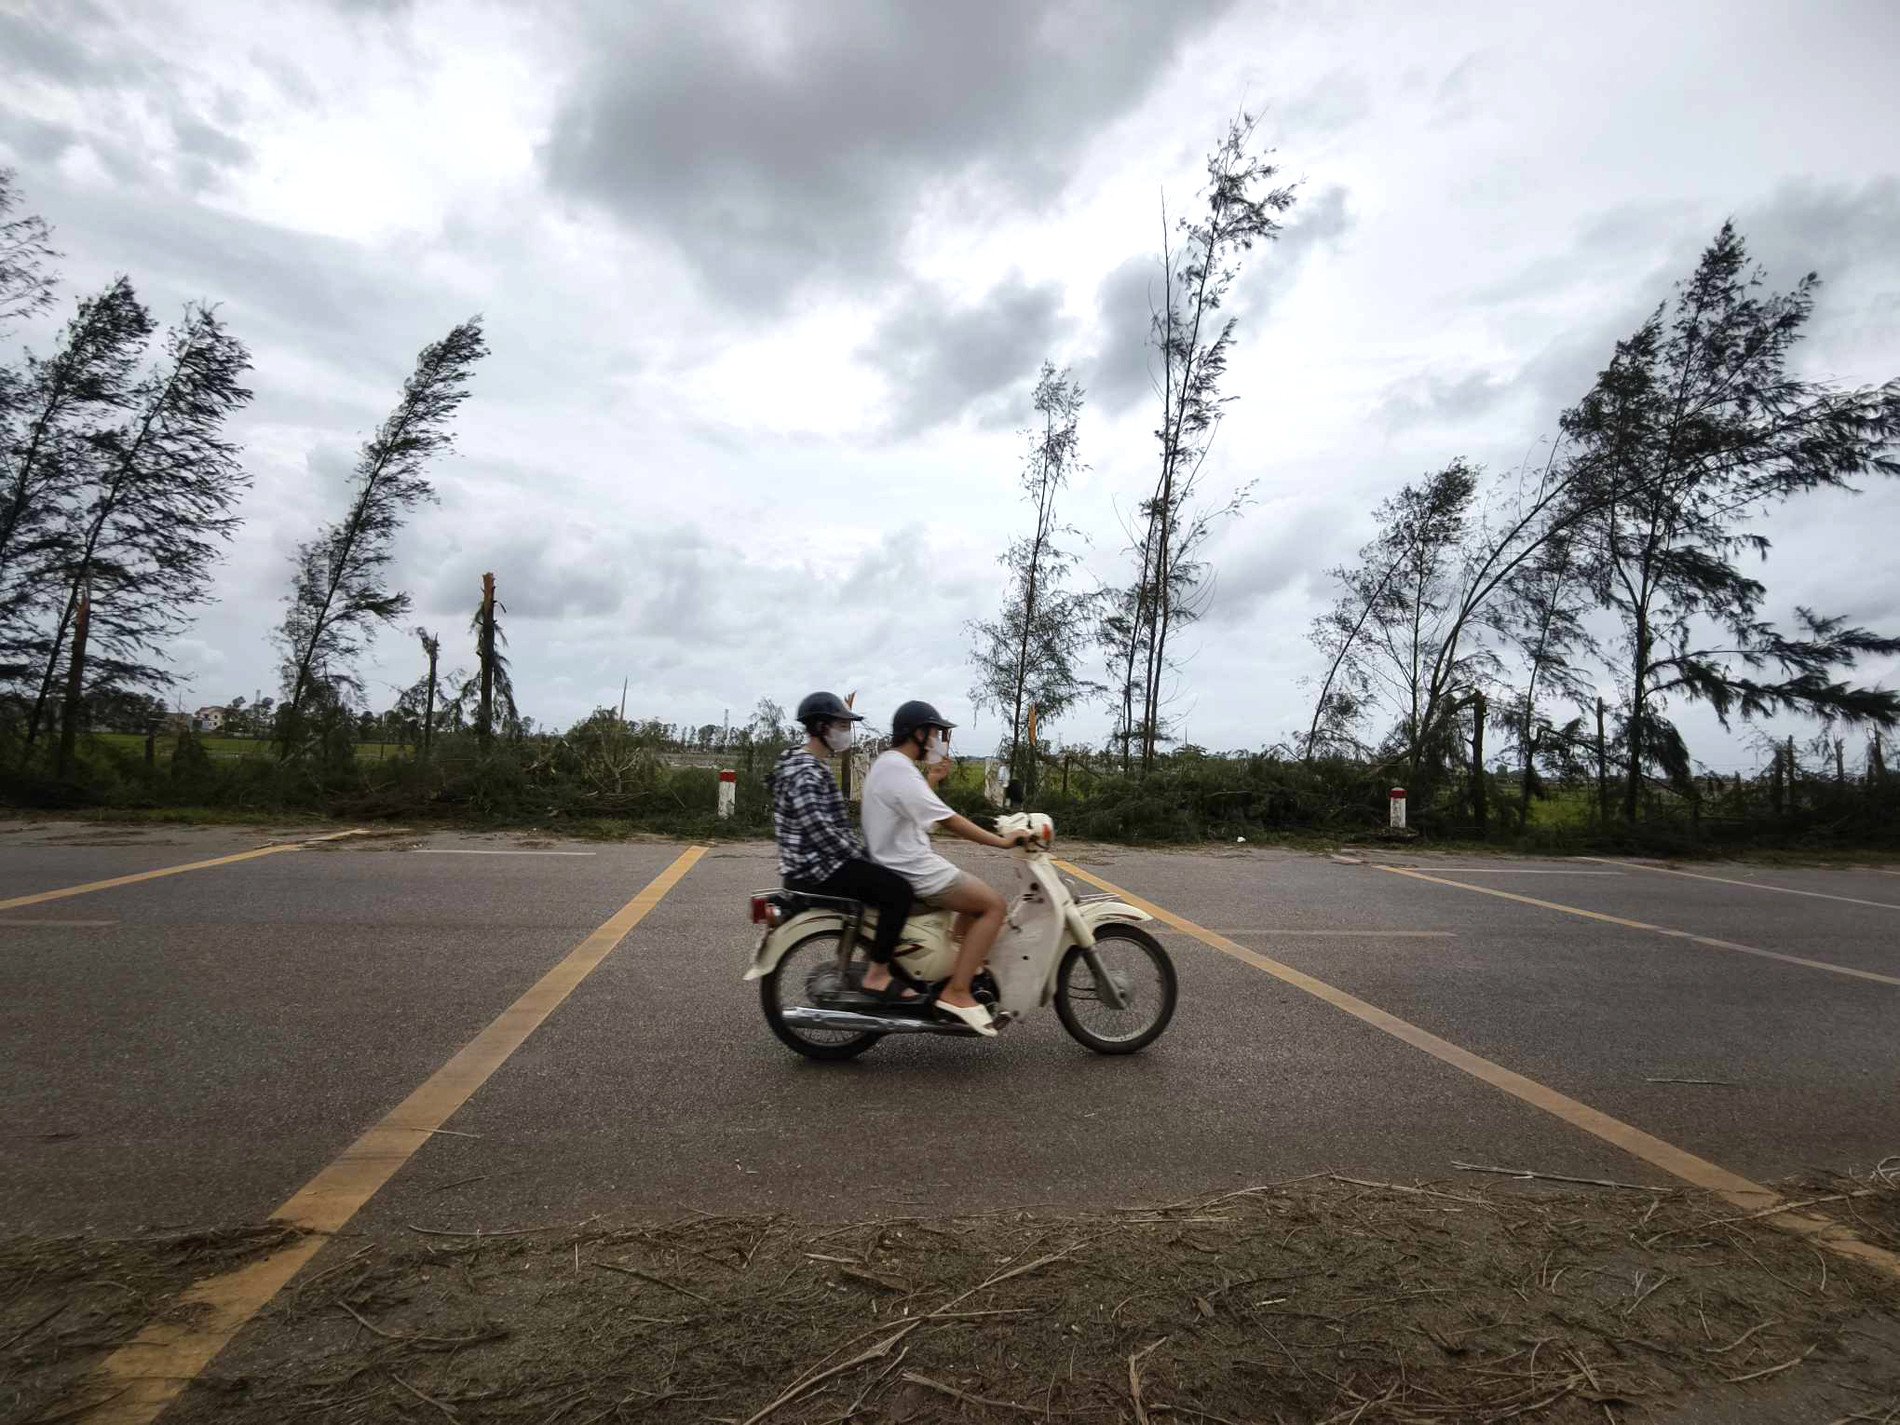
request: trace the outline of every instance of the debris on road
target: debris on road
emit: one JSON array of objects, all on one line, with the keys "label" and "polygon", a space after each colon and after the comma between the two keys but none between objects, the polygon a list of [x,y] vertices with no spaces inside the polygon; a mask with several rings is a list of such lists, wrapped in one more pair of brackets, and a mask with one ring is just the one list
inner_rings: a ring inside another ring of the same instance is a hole
[{"label": "debris on road", "polygon": [[[1787,1381],[1845,1382],[1875,1395],[1900,1393],[1900,1353],[1875,1351],[1859,1324],[1894,1310],[1900,1286],[1856,1265],[1820,1262],[1810,1245],[1688,1189],[1615,1192],[1408,1185],[1323,1175],[1157,1207],[810,1224],[780,1217],[708,1216],[418,1240],[409,1234],[337,1242],[177,1401],[167,1421],[272,1422],[452,1418],[460,1422],[621,1421],[814,1425],[821,1421],[1182,1420],[1601,1420],[1682,1403],[1706,1389],[1777,1390]],[[29,1420],[70,1405],[75,1369],[128,1335],[192,1274],[273,1240],[269,1229],[203,1236],[174,1259],[153,1239],[0,1243],[0,1417]],[[1832,1191],[1864,1237],[1900,1247],[1900,1178],[1891,1162],[1867,1177],[1804,1183],[1803,1191]]]}]

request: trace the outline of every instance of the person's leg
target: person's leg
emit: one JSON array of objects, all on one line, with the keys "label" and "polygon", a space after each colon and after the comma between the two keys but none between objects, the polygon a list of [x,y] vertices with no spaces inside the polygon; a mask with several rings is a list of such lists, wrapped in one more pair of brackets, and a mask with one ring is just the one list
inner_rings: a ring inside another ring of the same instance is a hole
[{"label": "person's leg", "polygon": [[956,958],[951,978],[938,998],[944,1002],[968,1007],[976,1005],[971,989],[974,976],[986,963],[991,949],[1005,921],[1006,905],[1001,895],[981,880],[966,873],[950,888],[935,897],[939,904],[958,913],[961,920],[967,918],[968,928]]},{"label": "person's leg", "polygon": [[869,961],[862,984],[867,991],[882,992],[891,982],[890,964],[913,906],[914,892],[909,882],[889,869],[864,860],[847,861],[830,879],[829,883],[840,887],[831,893],[859,900],[876,910],[878,921],[875,933],[866,950]]}]

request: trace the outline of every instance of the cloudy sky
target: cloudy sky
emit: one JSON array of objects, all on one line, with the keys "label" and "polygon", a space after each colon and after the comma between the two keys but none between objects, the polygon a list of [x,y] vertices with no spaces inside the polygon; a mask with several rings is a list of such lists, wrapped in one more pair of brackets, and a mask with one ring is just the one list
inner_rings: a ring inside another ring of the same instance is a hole
[{"label": "cloudy sky", "polygon": [[[491,342],[431,506],[404,533],[398,570],[420,621],[460,640],[484,570],[497,572],[525,712],[561,724],[631,687],[628,710],[696,723],[829,685],[883,716],[903,697],[929,696],[985,741],[997,726],[970,709],[967,622],[995,608],[1000,550],[1026,518],[1015,485],[1030,386],[1044,358],[1071,365],[1088,389],[1080,474],[1065,502],[1093,579],[1119,573],[1123,518],[1153,474],[1155,405],[1142,350],[1164,193],[1175,211],[1192,203],[1202,156],[1242,107],[1300,196],[1281,241],[1253,254],[1230,309],[1242,319],[1209,491],[1253,485],[1254,503],[1218,536],[1213,609],[1190,639],[1179,708],[1195,743],[1259,747],[1303,725],[1315,660],[1303,633],[1329,595],[1324,574],[1372,533],[1371,509],[1400,482],[1459,454],[1504,469],[1535,453],[1608,355],[1731,214],[1779,286],[1817,268],[1826,283],[1801,359],[1808,372],[1861,384],[1900,375],[1900,9],[1890,3],[1280,4],[1257,0],[919,0],[734,0],[716,5],[365,0],[0,0],[0,155],[63,249],[64,304],[123,270],[162,316],[209,297],[254,350],[256,399],[240,427],[255,484],[213,604],[178,653],[188,703],[275,691],[271,641],[296,544],[342,508],[350,463],[424,343],[480,311]],[[1890,630],[1900,626],[1900,577],[1891,553],[1900,489],[1788,506],[1773,519],[1772,612],[1806,602]],[[419,674],[415,641],[397,630],[380,640],[367,682],[378,703]],[[1744,746],[1708,735],[1696,747],[1716,767],[1748,765]],[[1070,740],[1099,741],[1108,719],[1088,710],[1061,729]]]}]

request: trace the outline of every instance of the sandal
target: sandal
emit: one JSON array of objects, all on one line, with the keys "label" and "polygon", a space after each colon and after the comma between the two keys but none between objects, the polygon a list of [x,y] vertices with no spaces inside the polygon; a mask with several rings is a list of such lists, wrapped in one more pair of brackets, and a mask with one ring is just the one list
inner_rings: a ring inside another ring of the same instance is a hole
[{"label": "sandal", "polygon": [[997,1033],[989,1010],[982,1005],[960,1006],[937,1000],[933,1007],[940,1012],[952,1015],[984,1037],[995,1037]]}]

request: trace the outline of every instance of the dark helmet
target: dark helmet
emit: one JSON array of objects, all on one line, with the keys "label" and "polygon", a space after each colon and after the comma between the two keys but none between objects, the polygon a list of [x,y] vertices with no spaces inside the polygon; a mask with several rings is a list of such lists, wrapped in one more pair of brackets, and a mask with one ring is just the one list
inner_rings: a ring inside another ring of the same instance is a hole
[{"label": "dark helmet", "polygon": [[894,714],[892,728],[892,741],[894,745],[901,745],[907,742],[916,731],[922,728],[933,727],[948,731],[957,725],[944,718],[930,703],[919,700],[912,700],[901,705]]},{"label": "dark helmet", "polygon": [[834,721],[863,721],[862,717],[854,713],[835,693],[822,691],[809,694],[799,703],[795,716],[796,720],[810,731],[814,723]]}]

